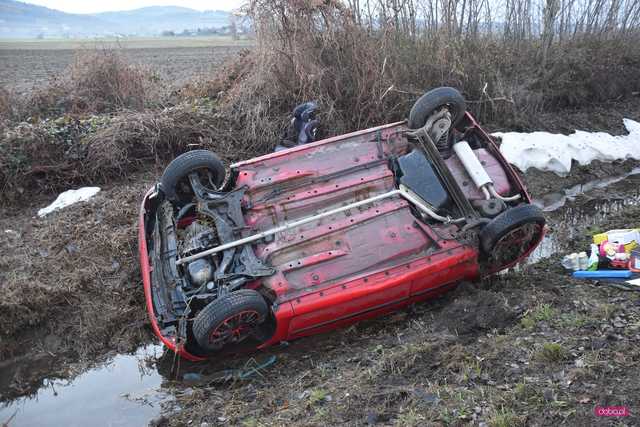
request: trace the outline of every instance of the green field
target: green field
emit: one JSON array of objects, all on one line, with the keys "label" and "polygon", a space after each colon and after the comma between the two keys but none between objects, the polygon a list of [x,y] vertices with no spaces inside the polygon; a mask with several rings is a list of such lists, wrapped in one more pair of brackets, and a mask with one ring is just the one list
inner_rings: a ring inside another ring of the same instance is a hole
[{"label": "green field", "polygon": [[254,44],[254,40],[247,39],[235,40],[228,36],[204,36],[202,37],[133,37],[81,39],[0,39],[0,50],[66,50],[89,49],[100,47],[119,47],[127,49],[134,49],[196,47],[235,47],[250,46]]}]

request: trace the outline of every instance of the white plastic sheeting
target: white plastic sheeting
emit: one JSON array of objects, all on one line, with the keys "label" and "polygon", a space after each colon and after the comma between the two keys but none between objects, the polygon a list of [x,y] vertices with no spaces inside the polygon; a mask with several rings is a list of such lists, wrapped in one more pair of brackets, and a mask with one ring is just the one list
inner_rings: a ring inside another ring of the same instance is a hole
[{"label": "white plastic sheeting", "polygon": [[52,212],[82,201],[88,200],[91,198],[101,190],[99,187],[83,187],[76,190],[68,190],[60,194],[53,203],[44,208],[40,209],[38,212],[38,217],[43,217]]},{"label": "white plastic sheeting", "polygon": [[632,158],[640,160],[640,123],[627,119],[623,119],[624,125],[630,134],[622,136],[615,136],[602,132],[593,132],[577,131],[571,135],[553,134],[545,132],[519,133],[515,132],[497,133],[492,134],[503,139],[500,149],[505,158],[523,172],[530,168],[534,168],[545,171],[551,171],[562,176],[567,175],[570,171],[573,159],[581,165],[586,165],[595,160],[607,162]]}]

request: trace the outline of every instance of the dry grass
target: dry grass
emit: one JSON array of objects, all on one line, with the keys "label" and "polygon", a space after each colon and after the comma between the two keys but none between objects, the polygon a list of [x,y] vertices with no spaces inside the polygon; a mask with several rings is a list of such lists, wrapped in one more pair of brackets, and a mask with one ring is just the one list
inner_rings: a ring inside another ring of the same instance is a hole
[{"label": "dry grass", "polygon": [[562,344],[558,343],[544,343],[541,349],[536,352],[534,356],[539,362],[549,364],[559,362],[568,358],[569,353],[568,350],[564,348]]},{"label": "dry grass", "polygon": [[79,99],[74,106],[78,110],[98,113],[126,108],[133,109],[140,109],[144,108],[147,95],[147,82],[150,78],[147,71],[128,63],[114,50],[104,50],[78,56],[70,71],[71,88]]},{"label": "dry grass", "polygon": [[[32,219],[30,215],[14,216],[3,213],[0,237],[0,280],[3,296],[0,307],[4,320],[0,329],[0,360],[25,352],[24,333],[36,331],[35,346],[48,353],[96,354],[104,349],[130,350],[145,332],[140,327],[146,317],[144,311],[139,307],[143,298],[138,265],[135,220],[140,195],[150,184],[150,180],[144,178],[133,185],[122,185],[106,191],[108,195],[99,194],[92,200],[61,212],[53,213],[43,219]],[[56,348],[46,348],[49,342],[56,342]]]},{"label": "dry grass", "polygon": [[215,118],[210,110],[186,105],[157,112],[147,112],[141,113],[129,112],[119,115],[107,125],[85,139],[88,150],[84,161],[89,165],[100,165],[100,167],[87,172],[95,182],[104,182],[110,179],[127,176],[132,171],[151,167],[156,164],[165,163],[179,153],[196,148],[210,148],[223,153],[230,152],[230,147],[224,145],[216,147],[214,141],[219,141]]}]

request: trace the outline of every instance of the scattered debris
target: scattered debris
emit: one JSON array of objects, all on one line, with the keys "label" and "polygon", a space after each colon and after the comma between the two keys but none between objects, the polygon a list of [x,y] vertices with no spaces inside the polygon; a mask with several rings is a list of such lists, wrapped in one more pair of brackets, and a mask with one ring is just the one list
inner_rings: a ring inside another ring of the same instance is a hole
[{"label": "scattered debris", "polygon": [[[636,249],[640,240],[640,229],[632,228],[628,229],[616,229],[601,233],[596,233],[593,237],[593,241],[590,245],[589,256],[586,252],[574,253],[565,256],[561,261],[561,265],[568,270],[573,270],[572,276],[576,278],[589,279],[628,279],[633,276],[636,263]],[[619,284],[618,288],[627,289],[627,285]]]},{"label": "scattered debris", "polygon": [[204,384],[223,383],[240,380],[240,381],[248,379],[256,374],[261,375],[260,371],[275,363],[277,359],[275,355],[270,355],[264,362],[259,363],[253,358],[248,361],[242,368],[234,369],[227,369],[219,371],[206,375],[199,373],[195,373],[191,372],[183,374],[182,378],[184,382],[194,384]]}]

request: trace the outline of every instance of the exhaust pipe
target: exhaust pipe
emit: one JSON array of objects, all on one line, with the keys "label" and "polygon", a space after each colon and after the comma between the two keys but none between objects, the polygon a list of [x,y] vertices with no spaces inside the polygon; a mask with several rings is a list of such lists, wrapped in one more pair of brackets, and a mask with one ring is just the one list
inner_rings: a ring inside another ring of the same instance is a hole
[{"label": "exhaust pipe", "polygon": [[453,145],[453,149],[478,189],[482,189],[486,185],[490,184],[493,185],[493,182],[469,145],[466,141],[461,141]]},{"label": "exhaust pipe", "polygon": [[520,195],[505,197],[498,194],[494,187],[494,183],[469,145],[467,141],[460,141],[453,145],[453,149],[476,186],[476,187],[482,191],[486,199],[489,200],[491,196],[504,201],[513,201],[519,199]]}]

